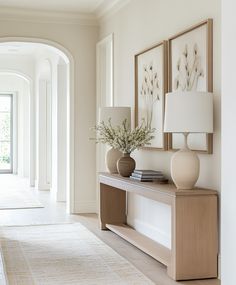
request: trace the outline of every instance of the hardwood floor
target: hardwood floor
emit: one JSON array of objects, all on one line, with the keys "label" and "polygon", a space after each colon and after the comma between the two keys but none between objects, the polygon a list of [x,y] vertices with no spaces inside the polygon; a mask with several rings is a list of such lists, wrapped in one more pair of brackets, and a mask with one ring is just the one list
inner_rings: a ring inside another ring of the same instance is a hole
[{"label": "hardwood floor", "polygon": [[99,229],[98,218],[96,214],[72,215],[66,214],[65,207],[65,203],[58,203],[54,202],[49,192],[47,191],[39,191],[28,187],[28,181],[12,175],[0,175],[0,187],[5,187],[7,192],[7,187],[20,187],[28,190],[35,195],[44,206],[44,208],[11,210],[0,210],[0,225],[3,226],[44,224],[69,223],[80,222],[107,244],[122,256],[128,260],[156,284],[159,285],[220,285],[220,280],[214,279],[175,282],[167,276],[166,267],[127,242],[112,232],[108,231],[102,231]]}]

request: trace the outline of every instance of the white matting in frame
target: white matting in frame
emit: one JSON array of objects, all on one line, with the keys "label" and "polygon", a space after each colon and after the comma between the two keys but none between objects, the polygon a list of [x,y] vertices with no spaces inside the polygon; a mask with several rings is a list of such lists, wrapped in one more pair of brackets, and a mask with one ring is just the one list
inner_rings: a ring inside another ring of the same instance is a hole
[{"label": "white matting in frame", "polygon": [[140,53],[135,56],[135,120],[136,126],[141,125],[143,120],[151,128],[155,128],[154,136],[155,136],[150,145],[145,148],[151,148],[163,150],[167,148],[167,136],[163,133],[164,117],[164,110],[165,96],[167,89],[167,42],[161,42],[161,43]]}]

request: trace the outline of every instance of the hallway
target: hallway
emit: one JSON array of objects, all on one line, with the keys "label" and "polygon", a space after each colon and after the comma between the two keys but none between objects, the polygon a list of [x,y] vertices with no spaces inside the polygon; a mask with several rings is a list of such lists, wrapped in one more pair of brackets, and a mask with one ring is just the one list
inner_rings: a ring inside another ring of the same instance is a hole
[{"label": "hallway", "polygon": [[10,191],[18,189],[20,191],[26,191],[30,193],[34,197],[42,204],[43,208],[24,209],[0,210],[0,225],[3,226],[23,225],[46,224],[53,224],[57,223],[70,222],[71,220],[70,216],[65,214],[66,208],[65,202],[55,202],[52,196],[49,191],[39,191],[34,188],[28,187],[29,183],[28,179],[17,177],[19,176],[8,174],[2,174],[0,177],[0,188],[2,193],[2,188],[4,188],[4,191]]}]

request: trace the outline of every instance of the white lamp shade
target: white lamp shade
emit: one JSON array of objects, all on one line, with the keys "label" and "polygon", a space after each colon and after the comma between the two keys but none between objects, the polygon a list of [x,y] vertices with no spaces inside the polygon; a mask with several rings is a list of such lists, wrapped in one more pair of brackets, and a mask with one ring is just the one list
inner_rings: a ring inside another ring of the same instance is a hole
[{"label": "white lamp shade", "polygon": [[99,122],[105,121],[103,122],[108,123],[108,120],[111,119],[111,124],[114,128],[115,127],[122,124],[122,123],[126,118],[127,122],[127,124],[130,128],[131,124],[131,108],[129,107],[101,107],[99,111]]},{"label": "white lamp shade", "polygon": [[177,133],[213,133],[213,94],[208,92],[187,91],[185,92],[175,92],[166,94],[165,111],[164,132]]}]

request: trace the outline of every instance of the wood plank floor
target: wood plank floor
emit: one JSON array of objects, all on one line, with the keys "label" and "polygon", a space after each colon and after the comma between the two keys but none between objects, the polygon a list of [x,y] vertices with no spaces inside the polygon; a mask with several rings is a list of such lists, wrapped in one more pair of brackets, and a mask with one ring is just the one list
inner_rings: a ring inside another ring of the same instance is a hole
[{"label": "wood plank floor", "polygon": [[127,242],[115,234],[109,231],[101,231],[99,228],[98,218],[96,214],[76,215],[67,215],[65,209],[65,203],[58,203],[54,202],[49,192],[47,191],[38,191],[27,186],[28,182],[25,180],[12,175],[0,175],[0,187],[5,187],[7,192],[8,187],[22,187],[32,192],[44,206],[44,208],[15,210],[0,210],[0,225],[3,226],[26,225],[43,224],[68,223],[73,222],[80,222],[107,244],[129,261],[148,277],[157,285],[220,285],[220,280],[213,279],[203,280],[185,281],[175,282],[167,276],[166,267]]}]

